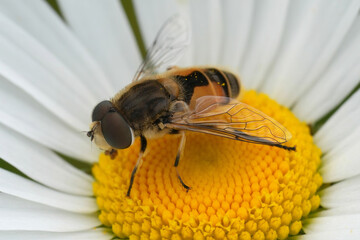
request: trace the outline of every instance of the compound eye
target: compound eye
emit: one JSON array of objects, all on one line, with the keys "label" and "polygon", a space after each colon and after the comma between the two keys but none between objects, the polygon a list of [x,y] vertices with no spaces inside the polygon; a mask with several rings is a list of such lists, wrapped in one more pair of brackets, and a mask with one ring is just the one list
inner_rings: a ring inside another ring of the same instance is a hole
[{"label": "compound eye", "polygon": [[113,109],[113,105],[110,101],[106,100],[105,100],[96,105],[93,111],[92,116],[92,121],[101,121],[105,115],[105,114],[109,112],[112,107]]},{"label": "compound eye", "polygon": [[127,148],[132,145],[134,138],[134,134],[132,129],[131,128],[121,115],[117,112],[108,112],[103,118],[101,122],[102,132],[105,139],[108,144],[112,147],[118,149],[123,149]]}]

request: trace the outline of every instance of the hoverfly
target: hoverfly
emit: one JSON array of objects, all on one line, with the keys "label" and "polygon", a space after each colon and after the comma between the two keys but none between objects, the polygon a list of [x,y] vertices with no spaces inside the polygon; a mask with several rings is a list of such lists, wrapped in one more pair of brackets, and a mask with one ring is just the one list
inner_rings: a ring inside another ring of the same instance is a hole
[{"label": "hoverfly", "polygon": [[147,145],[147,139],[160,137],[166,134],[182,134],[174,165],[179,181],[186,190],[191,189],[182,180],[177,170],[180,158],[185,145],[185,131],[191,131],[209,134],[246,142],[268,145],[294,151],[296,148],[282,145],[291,138],[291,133],[275,120],[254,108],[235,100],[241,90],[240,80],[233,73],[212,67],[169,68],[162,75],[157,72],[163,67],[170,67],[179,57],[189,43],[190,39],[186,24],[182,18],[175,16],[166,22],[159,32],[153,44],[148,51],[145,59],[136,73],[132,83],[109,100],[100,102],[93,110],[90,130],[87,134],[96,145],[107,152],[113,154],[118,149],[125,149],[132,145],[136,137],[140,137],[141,141],[140,153],[131,175],[127,196],[129,196],[136,172],[140,164]]}]

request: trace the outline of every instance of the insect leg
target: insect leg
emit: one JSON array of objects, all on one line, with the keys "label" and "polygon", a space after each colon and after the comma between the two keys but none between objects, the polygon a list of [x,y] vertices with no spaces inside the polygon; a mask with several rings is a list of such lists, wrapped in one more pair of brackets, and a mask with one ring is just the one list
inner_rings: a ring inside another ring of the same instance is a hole
[{"label": "insect leg", "polygon": [[179,173],[177,167],[179,163],[179,161],[184,149],[186,140],[186,136],[184,131],[181,131],[181,138],[178,150],[175,161],[174,166],[176,170],[177,176],[180,181],[180,182],[182,185],[186,190],[187,191],[191,188],[185,184],[181,178]]},{"label": "insect leg", "polygon": [[131,190],[133,183],[136,172],[139,166],[141,165],[142,161],[142,157],[146,149],[147,143],[147,141],[145,137],[144,136],[140,136],[141,140],[141,146],[139,155],[136,163],[132,171],[129,187],[127,193],[128,198],[130,195]]}]

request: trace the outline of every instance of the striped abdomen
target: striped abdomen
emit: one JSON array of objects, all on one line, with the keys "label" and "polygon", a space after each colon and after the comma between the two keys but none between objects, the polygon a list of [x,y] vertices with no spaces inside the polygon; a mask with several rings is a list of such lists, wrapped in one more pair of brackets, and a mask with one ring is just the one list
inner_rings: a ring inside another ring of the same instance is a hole
[{"label": "striped abdomen", "polygon": [[176,81],[182,88],[180,91],[179,98],[187,103],[190,107],[194,107],[196,99],[202,96],[206,96],[211,95],[228,97],[233,98],[237,98],[240,92],[241,87],[238,78],[232,73],[215,68],[189,68],[187,69],[179,69],[178,71],[174,71],[173,74],[172,79]]}]

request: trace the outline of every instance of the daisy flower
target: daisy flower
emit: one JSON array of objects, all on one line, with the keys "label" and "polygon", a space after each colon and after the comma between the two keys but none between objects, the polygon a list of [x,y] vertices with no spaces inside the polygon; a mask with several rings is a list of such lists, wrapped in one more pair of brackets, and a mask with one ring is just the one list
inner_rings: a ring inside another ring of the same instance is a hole
[{"label": "daisy flower", "polygon": [[[358,87],[360,76],[360,0],[238,1],[203,0],[193,1],[133,1],[130,10],[125,11],[118,0],[57,0],[60,16],[46,2],[38,0],[0,0],[0,7],[0,176],[0,239],[111,239],[115,237],[135,239],[307,239],[360,239],[360,182],[359,149],[360,93]],[[149,141],[143,164],[136,175],[131,196],[126,198],[129,177],[139,152],[139,140],[129,149],[119,151],[115,160],[99,151],[82,132],[88,130],[92,109],[100,101],[111,97],[130,82],[142,58],[126,14],[134,11],[146,47],[150,46],[160,26],[172,15],[181,14],[191,24],[192,44],[178,66],[207,65],[224,66],[239,74],[244,90],[240,100],[271,116],[287,128],[293,136],[287,145],[298,147],[296,152],[265,146],[240,142],[202,134],[188,133],[184,155],[179,164],[179,171],[183,179],[192,189],[188,192],[179,184],[173,164],[179,140],[179,136],[173,135]]]}]

